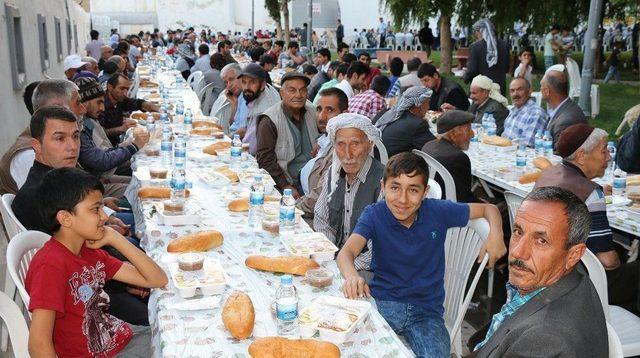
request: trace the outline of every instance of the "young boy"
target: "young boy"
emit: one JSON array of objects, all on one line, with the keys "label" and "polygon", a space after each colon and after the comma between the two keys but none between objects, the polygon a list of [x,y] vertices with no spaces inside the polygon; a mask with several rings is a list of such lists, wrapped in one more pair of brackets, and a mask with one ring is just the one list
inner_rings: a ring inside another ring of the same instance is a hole
[{"label": "young boy", "polygon": [[[485,217],[490,225],[490,234],[479,255],[483,257],[486,251],[490,255],[489,266],[506,253],[503,237],[500,213],[495,206],[488,204],[465,204],[444,200],[424,199],[428,188],[428,166],[422,158],[412,152],[403,152],[392,157],[387,164],[383,178],[384,200],[368,206],[361,215],[355,228],[338,255],[337,262],[345,281],[342,290],[346,297],[353,299],[365,296],[373,296],[378,310],[396,333],[403,334],[417,357],[449,357],[450,346],[449,337],[443,318],[445,256],[444,246],[447,228],[466,226],[470,219]],[[354,260],[366,245],[368,240],[372,240],[372,254],[371,267],[374,275],[370,288],[354,268]]]},{"label": "young boy", "polygon": [[[167,283],[167,277],[162,269],[143,252],[114,230],[105,226],[107,217],[102,208],[103,186],[97,178],[79,169],[73,168],[59,168],[46,174],[36,194],[40,198],[39,209],[45,225],[55,234],[36,254],[29,267],[25,283],[26,289],[30,296],[29,310],[33,313],[29,339],[29,352],[32,357],[112,357],[118,354],[137,357],[150,356],[150,341],[147,327],[145,333],[139,326],[132,326],[106,313],[109,303],[109,296],[102,290],[105,282],[112,279],[139,287],[152,288],[164,287]],[[105,246],[111,246],[120,252],[130,262],[121,262],[100,249]]]}]

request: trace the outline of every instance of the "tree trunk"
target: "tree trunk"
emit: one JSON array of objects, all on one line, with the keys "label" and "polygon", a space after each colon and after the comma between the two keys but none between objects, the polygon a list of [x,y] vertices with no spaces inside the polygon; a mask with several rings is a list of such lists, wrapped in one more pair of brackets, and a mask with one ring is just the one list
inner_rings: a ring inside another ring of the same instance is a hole
[{"label": "tree trunk", "polygon": [[278,40],[282,40],[283,38],[283,33],[282,24],[282,20],[281,22],[282,17],[279,17],[276,22],[276,37]]},{"label": "tree trunk", "polygon": [[284,24],[284,39],[285,43],[289,43],[290,39],[290,34],[289,15],[288,4],[288,0],[281,0],[282,2],[282,16]]},{"label": "tree trunk", "polygon": [[439,24],[440,22],[440,49],[441,59],[439,72],[445,74],[451,72],[452,56],[452,42],[450,20],[450,15],[441,14]]}]

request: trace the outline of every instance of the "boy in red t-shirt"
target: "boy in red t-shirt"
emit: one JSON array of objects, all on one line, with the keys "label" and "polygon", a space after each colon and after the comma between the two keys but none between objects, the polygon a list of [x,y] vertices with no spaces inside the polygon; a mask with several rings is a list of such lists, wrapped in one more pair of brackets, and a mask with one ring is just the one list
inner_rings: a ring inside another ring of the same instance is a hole
[{"label": "boy in red t-shirt", "polygon": [[[26,289],[30,296],[29,310],[33,313],[29,339],[29,352],[33,357],[112,357],[120,353],[131,355],[129,351],[135,347],[140,357],[140,349],[150,350],[149,335],[134,335],[130,325],[106,313],[109,303],[109,297],[103,290],[104,283],[110,279],[145,288],[157,288],[167,285],[167,277],[163,270],[143,252],[114,230],[104,226],[107,217],[102,209],[103,187],[99,180],[90,174],[75,168],[60,168],[49,172],[44,178],[38,190],[40,214],[54,235],[36,254],[30,264],[25,283]],[[130,262],[121,262],[100,249],[105,246],[112,246],[126,257]]]}]

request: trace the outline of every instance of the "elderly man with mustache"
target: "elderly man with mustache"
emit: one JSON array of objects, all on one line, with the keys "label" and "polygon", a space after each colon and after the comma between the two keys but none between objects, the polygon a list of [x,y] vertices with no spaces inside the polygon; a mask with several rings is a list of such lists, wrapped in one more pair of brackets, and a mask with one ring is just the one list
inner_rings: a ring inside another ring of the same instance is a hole
[{"label": "elderly man with mustache", "polygon": [[527,197],[519,208],[513,227],[509,250],[509,281],[507,285],[507,301],[498,313],[494,315],[485,336],[475,347],[472,356],[479,357],[608,357],[607,329],[600,299],[585,269],[578,263],[586,249],[586,241],[589,235],[591,220],[587,206],[573,193],[557,187],[535,188]]},{"label": "elderly man with mustache", "polygon": [[533,147],[535,143],[535,136],[538,131],[543,131],[547,121],[548,117],[546,113],[541,107],[536,104],[535,100],[531,98],[531,84],[525,78],[519,77],[513,79],[509,87],[510,94],[513,105],[505,121],[502,136],[511,140],[519,138],[523,140],[528,146]]}]

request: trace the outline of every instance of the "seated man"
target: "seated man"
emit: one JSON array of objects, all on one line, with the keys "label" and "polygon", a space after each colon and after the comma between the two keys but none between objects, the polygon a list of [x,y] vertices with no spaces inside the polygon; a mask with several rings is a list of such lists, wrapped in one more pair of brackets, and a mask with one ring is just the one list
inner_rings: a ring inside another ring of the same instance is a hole
[{"label": "seated man", "polygon": [[[29,338],[29,351],[32,356],[64,357],[69,356],[150,356],[150,329],[146,327],[132,326],[107,313],[110,301],[107,293],[103,290],[106,281],[113,279],[128,284],[150,288],[160,288],[169,283],[165,272],[142,251],[130,243],[120,234],[104,225],[107,218],[101,209],[104,189],[101,183],[93,176],[79,169],[71,168],[60,168],[52,171],[44,177],[36,195],[39,199],[45,226],[54,235],[36,254],[30,264],[25,281],[25,287],[30,297],[29,310],[32,314]],[[108,245],[114,247],[125,256],[128,262],[123,262],[110,256],[100,249]]]},{"label": "seated man", "polygon": [[[372,60],[370,54],[365,51],[359,54],[358,60],[369,68],[369,72],[365,80],[364,84],[363,89],[368,89],[372,82],[375,77],[381,75],[381,70],[377,67],[372,67],[371,64]],[[386,91],[383,95],[384,96],[386,95]]]},{"label": "seated man", "polygon": [[299,179],[300,170],[312,157],[313,145],[319,135],[315,110],[307,102],[307,87],[310,81],[308,77],[300,73],[293,71],[282,76],[280,93],[283,101],[277,103],[268,109],[257,120],[257,161],[260,167],[268,171],[279,189],[291,188],[295,199],[300,198],[302,190]]},{"label": "seated man", "polygon": [[358,61],[356,61],[350,64],[346,75],[341,82],[340,82],[335,86],[343,91],[347,96],[350,100],[357,92],[359,92],[364,88],[365,84],[365,79],[369,71],[368,67],[364,64]]},{"label": "seated man", "polygon": [[619,141],[615,160],[617,165],[623,170],[629,173],[640,173],[640,115],[628,132],[622,136]]},{"label": "seated man", "polygon": [[[340,63],[339,61],[332,61],[322,66],[320,71],[313,77],[308,88],[308,100],[313,101],[318,94],[322,86],[326,83],[332,81],[336,70]],[[321,54],[320,51],[327,49],[320,49],[317,54],[315,58],[322,58],[326,55]],[[335,81],[336,85],[339,82]]]},{"label": "seated man", "polygon": [[380,75],[373,78],[369,89],[353,97],[349,100],[349,112],[363,115],[371,120],[381,111],[387,108],[386,102],[384,97],[390,86],[390,82],[387,77]]},{"label": "seated man", "polygon": [[523,140],[525,144],[533,148],[535,144],[535,136],[538,131],[544,131],[547,119],[546,112],[539,106],[531,96],[531,85],[525,78],[517,77],[512,80],[509,87],[510,96],[512,100],[513,106],[504,122],[504,129],[502,136],[511,140],[519,138]]},{"label": "seated man", "polygon": [[129,98],[128,94],[131,84],[131,82],[128,77],[122,74],[116,73],[107,80],[107,89],[105,97],[105,109],[99,121],[105,129],[110,140],[114,146],[120,143],[120,135],[126,132],[127,129],[135,126],[138,122],[127,120],[125,122],[125,117],[131,112],[138,110],[154,112],[160,111],[160,107],[156,104],[140,99]]},{"label": "seated man", "polygon": [[240,65],[234,62],[224,66],[220,72],[222,80],[225,84],[225,88],[219,95],[215,101],[210,112],[210,116],[218,118],[225,134],[230,135],[230,126],[234,120],[237,109],[239,98],[242,91],[241,81],[238,78],[242,71]]},{"label": "seated man", "polygon": [[608,357],[607,329],[601,302],[588,274],[578,263],[586,248],[590,219],[586,206],[572,193],[556,187],[535,188],[520,206],[515,221],[509,248],[509,281],[507,285],[507,301],[499,312],[494,315],[483,341],[475,345],[474,357]]},{"label": "seated man", "polygon": [[469,107],[469,103],[465,92],[460,85],[450,78],[440,76],[435,66],[429,63],[422,63],[418,69],[417,75],[424,86],[431,89],[433,93],[430,100],[430,110],[437,111],[457,109],[466,111]]},{"label": "seated man", "polygon": [[310,219],[313,224],[314,208],[319,197],[324,187],[323,178],[331,165],[333,156],[333,146],[330,141],[326,131],[326,127],[329,120],[342,113],[347,112],[348,99],[342,91],[336,88],[329,88],[320,92],[320,101],[316,107],[316,111],[318,123],[318,129],[321,135],[317,140],[317,154],[301,169],[300,176],[301,186],[305,195],[298,199],[296,203],[296,207],[304,212],[305,218]]},{"label": "seated man", "polygon": [[500,88],[498,84],[494,83],[487,76],[479,75],[472,80],[470,87],[470,97],[473,102],[468,111],[475,115],[475,123],[481,123],[485,113],[492,114],[496,122],[497,128],[497,135],[500,135],[504,129],[504,122],[510,111],[506,107],[508,103],[506,98],[500,94]]},{"label": "seated man", "polygon": [[416,86],[405,91],[398,101],[397,105],[393,109],[386,112],[375,124],[382,132],[382,141],[390,157],[396,154],[422,148],[426,142],[436,139],[430,131],[428,122],[423,119],[429,108],[429,101],[432,91],[422,86]]},{"label": "seated man", "polygon": [[198,52],[199,56],[192,67],[190,68],[190,72],[193,73],[200,70],[203,74],[211,69],[210,63],[209,46],[205,43],[203,43],[198,46]]},{"label": "seated man", "polygon": [[[380,183],[384,170],[384,166],[372,156],[373,142],[379,139],[380,135],[379,130],[373,126],[366,117],[356,114],[340,114],[329,122],[328,127],[329,137],[334,146],[333,155],[335,163],[325,176],[322,190],[314,210],[314,229],[324,234],[341,249],[353,231],[360,215],[368,205],[377,202],[380,195]],[[370,267],[371,259],[370,244],[368,249],[356,258],[354,263],[355,267],[368,282],[371,278]]]},{"label": "seated man", "polygon": [[548,121],[545,130],[549,130],[554,140],[554,147],[562,131],[566,128],[574,124],[581,123],[587,123],[587,120],[581,108],[569,98],[569,81],[566,73],[554,70],[549,70],[543,77],[540,84],[542,97],[547,103],[547,107]]},{"label": "seated man", "polygon": [[278,68],[296,68],[300,65],[305,62],[305,58],[298,53],[299,46],[297,42],[291,40],[288,45],[287,51],[279,54],[278,61]]},{"label": "seated man", "polygon": [[[322,84],[313,100],[313,104],[317,105],[320,97],[319,92],[325,89],[329,88],[333,88],[337,86],[342,80],[346,78],[349,67],[348,64],[337,61],[333,61],[328,73],[332,78],[332,79]],[[338,63],[335,66],[335,70],[332,70],[334,63]]]},{"label": "seated man", "polygon": [[636,311],[636,301],[638,296],[639,262],[622,263],[614,247],[612,232],[608,221],[604,193],[602,187],[591,180],[603,176],[611,157],[607,149],[607,132],[601,129],[591,127],[586,124],[575,124],[565,129],[561,134],[556,145],[556,151],[563,158],[563,162],[544,171],[536,183],[536,187],[557,186],[572,192],[586,205],[591,216],[591,229],[586,245],[598,258],[605,269],[607,276],[609,302]]},{"label": "seated man", "polygon": [[[446,233],[449,228],[467,226],[470,219],[485,217],[491,226],[489,236],[480,252],[480,258],[487,252],[490,256],[489,266],[493,266],[494,262],[506,253],[503,238],[501,219],[497,208],[489,204],[463,204],[444,200],[424,199],[428,189],[428,166],[421,157],[413,153],[401,153],[391,158],[384,170],[382,188],[386,199],[368,206],[363,212],[351,234],[338,255],[337,263],[345,280],[342,289],[345,296],[351,299],[374,296],[378,310],[396,333],[404,335],[416,356],[425,357],[449,357],[450,341],[443,317],[445,257],[444,248]],[[371,270],[374,276],[369,286],[357,272],[354,262],[368,242],[372,243]]]},{"label": "seated man", "polygon": [[[445,167],[453,178],[455,184],[456,194],[456,201],[466,203],[479,201],[471,190],[472,184],[471,164],[468,156],[464,151],[469,149],[470,141],[474,134],[471,128],[471,124],[475,118],[473,115],[467,112],[456,110],[449,110],[440,116],[437,123],[437,128],[438,138],[428,142],[423,146],[422,151],[431,156]],[[447,199],[444,189],[444,183],[440,175],[436,174],[435,179],[442,189],[443,199]]]},{"label": "seated man", "polygon": [[405,92],[409,88],[415,86],[420,86],[421,82],[417,74],[418,69],[422,62],[419,57],[415,57],[407,61],[407,69],[409,73],[399,78],[391,89],[387,96],[394,97],[399,96]]}]

